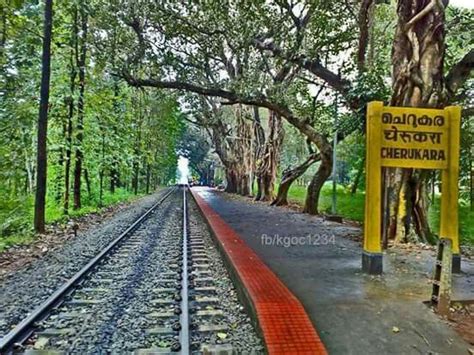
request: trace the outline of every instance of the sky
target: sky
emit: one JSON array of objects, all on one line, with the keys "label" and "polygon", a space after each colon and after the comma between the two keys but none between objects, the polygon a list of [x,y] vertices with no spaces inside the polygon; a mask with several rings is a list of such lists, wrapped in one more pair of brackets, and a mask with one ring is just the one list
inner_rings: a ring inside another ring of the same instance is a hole
[{"label": "sky", "polygon": [[474,9],[474,0],[450,0],[450,5],[462,7]]},{"label": "sky", "polygon": [[181,184],[186,184],[188,183],[189,169],[189,162],[187,158],[180,156],[178,162],[178,183]]}]

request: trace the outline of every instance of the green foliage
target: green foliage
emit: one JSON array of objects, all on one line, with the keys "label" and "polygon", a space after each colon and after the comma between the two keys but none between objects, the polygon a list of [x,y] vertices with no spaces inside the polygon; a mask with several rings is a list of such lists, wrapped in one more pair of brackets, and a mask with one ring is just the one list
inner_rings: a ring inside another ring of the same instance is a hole
[{"label": "green foliage", "polygon": [[[469,203],[461,200],[459,207],[459,229],[460,233],[461,245],[465,244],[469,245],[474,246],[474,210],[470,209]],[[429,211],[429,219],[431,228],[437,233],[439,229],[440,207],[440,196],[436,196],[435,201],[431,207]]]},{"label": "green foliage", "polygon": [[6,244],[4,240],[11,238],[15,239],[19,235],[24,235],[29,238],[32,236],[31,227],[31,222],[33,206],[33,198],[29,196],[21,198],[3,199],[0,200],[0,249],[2,248],[1,243]]},{"label": "green foliage", "polygon": [[[0,252],[12,246],[28,244],[36,240],[31,225],[31,221],[33,214],[33,198],[30,196],[23,201],[4,201],[0,207],[0,220],[4,222],[0,226]],[[46,210],[46,219],[47,223],[65,223],[71,218],[79,217],[87,214],[100,212],[107,207],[122,202],[130,201],[142,195],[136,195],[131,191],[121,188],[115,191],[115,193],[106,192],[104,196],[101,205],[97,196],[93,199],[86,201],[84,207],[79,210],[74,210],[66,217],[62,208],[63,207],[55,203],[53,199],[49,198]]]},{"label": "green foliage", "polygon": [[[361,168],[364,169],[365,163],[365,136],[355,134],[350,136],[340,143],[337,148],[337,158],[340,164],[338,164],[339,178],[339,182],[350,180],[350,187],[355,180],[356,176]],[[363,190],[365,188],[364,183],[363,174],[361,179],[360,179],[358,188]],[[341,178],[341,170],[342,165],[347,173],[347,179]]]},{"label": "green foliage", "polygon": [[143,194],[135,195],[133,192],[123,188],[119,188],[113,193],[106,191],[101,202],[97,193],[91,198],[85,200],[84,207],[78,210],[72,210],[66,217],[63,212],[62,206],[57,204],[51,199],[48,200],[46,212],[46,219],[47,223],[65,222],[71,218],[78,217],[91,213],[99,212],[104,208],[118,203],[132,200],[142,195]]},{"label": "green foliage", "polygon": [[[368,44],[365,69],[359,71],[356,60],[358,41],[358,2],[336,1],[234,1],[230,2],[78,1],[56,0],[55,5],[52,52],[52,68],[48,140],[48,180],[47,217],[49,222],[64,218],[64,192],[71,191],[74,162],[79,150],[84,154],[82,185],[83,212],[122,198],[135,189],[141,192],[175,180],[178,150],[190,156],[194,171],[207,170],[208,142],[188,131],[182,140],[185,129],[181,108],[193,108],[196,101],[205,102],[200,108],[212,105],[187,93],[138,89],[127,85],[119,78],[124,69],[137,77],[173,81],[214,89],[234,91],[239,97],[256,100],[264,99],[292,112],[304,125],[308,125],[331,140],[335,131],[359,131],[338,146],[338,154],[350,180],[354,179],[364,155],[363,137],[365,103],[374,100],[387,101],[390,93],[391,50],[396,19],[396,4],[392,1],[377,1]],[[1,20],[0,83],[0,223],[2,236],[28,231],[35,183],[36,155],[36,127],[39,94],[42,15],[42,3],[35,0],[0,0]],[[456,63],[473,44],[474,11],[447,7],[446,70]],[[305,139],[294,127],[285,124],[286,134],[281,161],[282,169],[300,163],[309,155]],[[464,118],[462,127],[461,196],[465,198],[472,162],[473,124]],[[77,47],[84,43],[87,48],[83,140],[78,140],[79,69]],[[340,89],[336,111],[334,85],[304,68],[301,61],[293,63],[298,58],[328,69],[351,83],[349,92]],[[456,103],[472,108],[473,79],[464,84]],[[255,47],[256,38],[279,49],[279,53]],[[65,186],[66,160],[69,152],[72,165],[69,186]],[[80,19],[87,15],[89,31],[87,39],[79,29]],[[225,130],[232,126],[229,121],[232,117],[222,108]],[[346,212],[357,219],[358,203],[354,203],[355,210]],[[316,169],[313,165],[303,177],[308,179]],[[304,15],[312,12],[308,23],[303,23]],[[348,106],[347,102],[357,103],[358,110]],[[72,123],[72,137],[68,135],[68,123]],[[327,202],[323,191],[322,204],[324,210]],[[111,184],[116,190],[115,195],[109,192]],[[83,213],[68,209],[70,214]]]},{"label": "green foliage", "polygon": [[[100,2],[83,2],[59,0],[55,4],[51,69],[50,102],[48,118],[48,169],[46,219],[50,223],[94,211],[101,207],[127,199],[135,191],[140,194],[159,185],[174,181],[176,175],[177,145],[185,128],[176,95],[169,92],[134,89],[113,75],[120,60],[114,51],[105,51],[100,47],[103,36],[102,25],[112,30],[114,36],[106,39],[120,43],[124,39],[118,21],[104,23],[104,14],[100,14]],[[0,1],[1,19],[0,82],[0,237],[4,242],[8,237],[11,242],[29,240],[36,175],[36,137],[41,69],[42,24],[43,20],[42,3],[32,0]],[[79,128],[78,105],[79,98],[78,49],[83,42],[87,47],[84,103],[83,140],[78,139]],[[73,172],[78,150],[83,154],[82,187],[81,191],[82,209],[72,210]],[[85,39],[79,28],[82,14],[88,14],[89,35]],[[65,187],[66,162],[70,153],[70,184]],[[70,192],[68,212],[64,210],[64,198],[66,190]],[[113,175],[115,194],[109,191]],[[67,133],[71,123],[71,136]]]},{"label": "green foliage", "polygon": [[[348,219],[362,222],[364,217],[365,193],[358,192],[353,197],[345,186],[337,185],[337,213]],[[320,202],[320,211],[323,213],[330,213],[332,205],[332,183],[328,182],[323,187],[321,191]],[[304,186],[293,185],[290,189],[288,197],[290,202],[294,202],[304,206],[306,191],[306,187]]]},{"label": "green foliage", "polygon": [[[350,220],[363,222],[364,218],[365,194],[363,191],[358,191],[355,195],[351,195],[350,190],[343,186],[337,185],[337,213]],[[474,246],[474,211],[471,211],[467,202],[460,203],[459,210],[460,232],[461,244]],[[320,204],[322,213],[330,213],[332,204],[332,183],[326,183],[321,192]],[[306,194],[306,187],[302,186],[292,185],[288,194],[289,201],[303,206]],[[440,202],[440,196],[436,196],[435,202],[431,207],[429,211],[429,221],[431,228],[435,231],[439,230]]]}]

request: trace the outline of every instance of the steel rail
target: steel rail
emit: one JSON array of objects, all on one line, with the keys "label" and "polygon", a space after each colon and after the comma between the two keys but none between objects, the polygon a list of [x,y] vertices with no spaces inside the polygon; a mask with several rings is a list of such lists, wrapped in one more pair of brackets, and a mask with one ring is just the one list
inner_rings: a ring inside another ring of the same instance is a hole
[{"label": "steel rail", "polygon": [[187,233],[187,213],[186,192],[187,188],[184,184],[183,191],[183,229],[182,252],[182,257],[181,302],[181,308],[180,321],[181,329],[179,337],[182,355],[189,355],[189,315],[188,292],[188,266]]},{"label": "steel rail", "polygon": [[161,199],[157,202],[106,247],[70,279],[32,312],[29,316],[24,319],[0,340],[0,354],[11,353],[16,344],[21,344],[29,338],[34,331],[34,323],[46,316],[51,308],[53,308],[61,303],[65,296],[71,293],[77,285],[91,270],[105,256],[121,241],[135,231],[140,224],[169,196],[177,189],[175,188],[170,188]]}]

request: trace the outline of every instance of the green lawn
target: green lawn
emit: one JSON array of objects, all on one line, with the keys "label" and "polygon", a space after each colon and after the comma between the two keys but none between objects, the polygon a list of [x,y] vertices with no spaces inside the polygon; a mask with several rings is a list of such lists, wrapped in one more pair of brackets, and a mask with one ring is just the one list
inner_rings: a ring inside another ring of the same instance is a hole
[{"label": "green lawn", "polygon": [[[21,201],[2,201],[0,208],[0,253],[12,245],[23,245],[31,243],[35,240],[35,235],[32,229],[33,211],[33,196]],[[47,224],[56,223],[65,223],[71,218],[82,216],[91,213],[100,211],[109,206],[122,202],[133,200],[143,195],[143,194],[136,195],[132,192],[121,188],[116,190],[114,194],[105,191],[101,207],[99,203],[97,196],[89,199],[86,194],[83,200],[83,207],[77,211],[70,208],[69,216],[63,215],[62,203],[58,203],[52,198],[48,198],[46,209],[46,220]]]},{"label": "green lawn", "polygon": [[[365,192],[357,192],[353,197],[348,190],[342,186],[338,186],[337,191],[337,213],[348,219],[363,222],[364,214]],[[474,245],[474,211],[470,211],[469,206],[461,205],[459,208],[459,219],[461,243],[465,244]],[[331,212],[332,200],[332,183],[328,182],[323,187],[320,198],[320,212],[327,213]],[[300,186],[292,185],[288,196],[290,201],[303,205],[306,194],[306,187]],[[439,231],[439,196],[429,212],[430,223],[434,231]]]}]

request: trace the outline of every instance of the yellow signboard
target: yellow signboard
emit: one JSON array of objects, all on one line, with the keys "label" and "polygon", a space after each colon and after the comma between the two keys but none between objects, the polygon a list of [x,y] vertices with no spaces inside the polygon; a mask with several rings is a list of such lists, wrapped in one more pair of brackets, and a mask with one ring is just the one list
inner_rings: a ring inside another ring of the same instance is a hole
[{"label": "yellow signboard", "polygon": [[458,186],[459,164],[460,107],[448,107],[443,110],[403,107],[395,107],[383,106],[383,102],[370,102],[367,108],[366,200],[365,207],[364,240],[363,269],[367,272],[377,274],[382,273],[381,226],[381,167],[394,167],[442,170],[442,190],[440,229],[440,237],[451,239],[456,260],[453,260],[454,270],[460,262],[459,255],[458,226]]},{"label": "yellow signboard", "polygon": [[431,110],[407,108],[388,107],[384,107],[380,119],[381,130],[383,131],[381,147],[381,166],[418,168],[427,169],[446,169],[448,156],[448,140],[449,121],[446,117],[444,110]]}]

